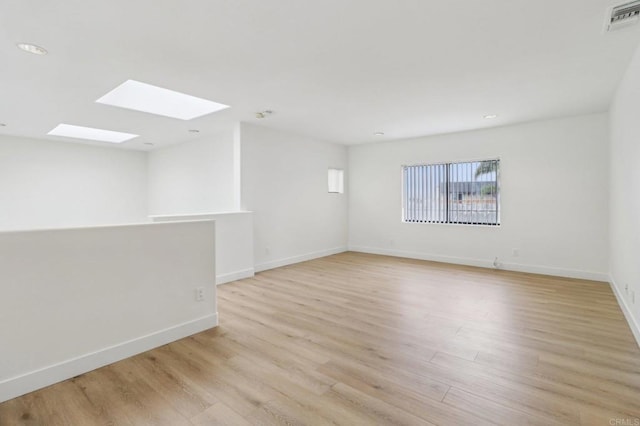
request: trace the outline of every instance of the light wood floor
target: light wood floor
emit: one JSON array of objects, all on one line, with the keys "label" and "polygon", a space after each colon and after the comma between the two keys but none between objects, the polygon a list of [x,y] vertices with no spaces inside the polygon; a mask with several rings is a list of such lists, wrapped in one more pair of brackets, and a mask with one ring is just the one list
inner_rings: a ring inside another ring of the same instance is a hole
[{"label": "light wood floor", "polygon": [[547,277],[353,253],[346,253],[257,274],[255,278],[219,286],[220,327],[182,340],[5,403],[0,404],[0,425],[142,425],[146,424],[185,425],[331,424],[352,425],[395,425],[412,424],[465,425],[501,424],[516,425],[592,424],[597,425],[634,425],[640,414],[640,352],[607,283]]}]

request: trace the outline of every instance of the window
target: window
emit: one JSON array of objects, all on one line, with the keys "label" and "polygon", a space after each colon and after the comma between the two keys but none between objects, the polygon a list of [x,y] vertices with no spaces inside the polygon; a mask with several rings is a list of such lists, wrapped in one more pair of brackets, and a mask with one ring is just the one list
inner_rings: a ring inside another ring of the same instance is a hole
[{"label": "window", "polygon": [[495,159],[480,161],[424,165],[403,166],[403,207],[402,218],[404,222],[419,223],[439,223],[485,225],[500,225],[499,169],[500,161]]},{"label": "window", "polygon": [[344,171],[341,169],[333,169],[329,168],[328,171],[328,192],[331,193],[340,193],[340,194],[344,193]]}]

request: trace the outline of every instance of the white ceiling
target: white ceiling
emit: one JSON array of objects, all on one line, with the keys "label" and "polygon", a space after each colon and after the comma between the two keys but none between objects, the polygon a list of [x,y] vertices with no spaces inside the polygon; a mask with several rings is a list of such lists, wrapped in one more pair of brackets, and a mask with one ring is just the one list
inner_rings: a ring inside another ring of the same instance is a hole
[{"label": "white ceiling", "polygon": [[[640,25],[612,33],[603,32],[606,8],[621,2],[605,0],[276,0],[65,0],[1,0],[0,5],[0,123],[0,133],[51,139],[46,133],[61,122],[138,134],[142,136],[121,145],[126,148],[148,149],[147,142],[160,146],[200,137],[240,120],[347,144],[459,131],[560,116],[605,111],[640,38]],[[129,78],[230,105],[230,109],[187,122],[98,104],[94,101]],[[16,42],[31,42],[47,48],[50,54],[40,57],[16,49]],[[262,120],[255,119],[255,111],[274,109],[274,114]],[[496,120],[483,120],[485,114],[499,114]],[[372,136],[375,131],[384,131],[386,136]],[[188,129],[200,129],[198,136]]]}]

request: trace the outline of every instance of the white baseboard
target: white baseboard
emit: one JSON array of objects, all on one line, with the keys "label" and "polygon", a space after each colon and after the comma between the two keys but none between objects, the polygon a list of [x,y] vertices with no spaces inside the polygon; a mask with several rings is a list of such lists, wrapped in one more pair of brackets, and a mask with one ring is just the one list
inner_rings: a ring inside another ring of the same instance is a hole
[{"label": "white baseboard", "polygon": [[52,365],[15,377],[0,381],[0,403],[8,400],[90,371],[169,343],[202,331],[218,326],[218,314],[215,313],[134,339]]},{"label": "white baseboard", "polygon": [[554,276],[559,277],[573,278],[587,280],[597,281],[607,283],[608,281],[608,274],[603,272],[587,271],[569,269],[536,265],[531,265],[508,263],[501,263],[501,269],[512,271]]},{"label": "white baseboard", "polygon": [[297,263],[340,253],[347,251],[347,247],[338,247],[336,248],[328,249],[282,259],[266,262],[259,264],[255,266],[255,272],[259,272],[284,266]]},{"label": "white baseboard", "polygon": [[610,276],[609,283],[621,309],[625,317],[634,336],[639,347],[640,347],[640,325],[634,317],[630,308],[617,285],[613,277],[614,276]]},{"label": "white baseboard", "polygon": [[248,268],[248,269],[232,272],[230,273],[220,274],[216,276],[216,285],[219,285],[238,280],[246,278],[253,277],[255,273],[253,268]]},{"label": "white baseboard", "polygon": [[[480,267],[493,269],[493,259],[480,259],[446,256],[432,254],[380,248],[356,246],[350,246],[349,251],[359,252],[423,260]],[[500,269],[512,271],[564,277],[608,282],[609,277],[607,273],[575,270],[544,266],[507,263],[500,262]]]}]

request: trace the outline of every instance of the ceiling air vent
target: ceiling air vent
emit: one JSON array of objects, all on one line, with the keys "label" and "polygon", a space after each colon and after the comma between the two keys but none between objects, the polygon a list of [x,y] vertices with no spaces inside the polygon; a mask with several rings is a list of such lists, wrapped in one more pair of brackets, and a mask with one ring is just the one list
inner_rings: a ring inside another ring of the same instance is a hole
[{"label": "ceiling air vent", "polygon": [[612,9],[610,18],[608,20],[607,31],[613,31],[638,22],[640,18],[640,0],[635,1],[617,6]]}]

